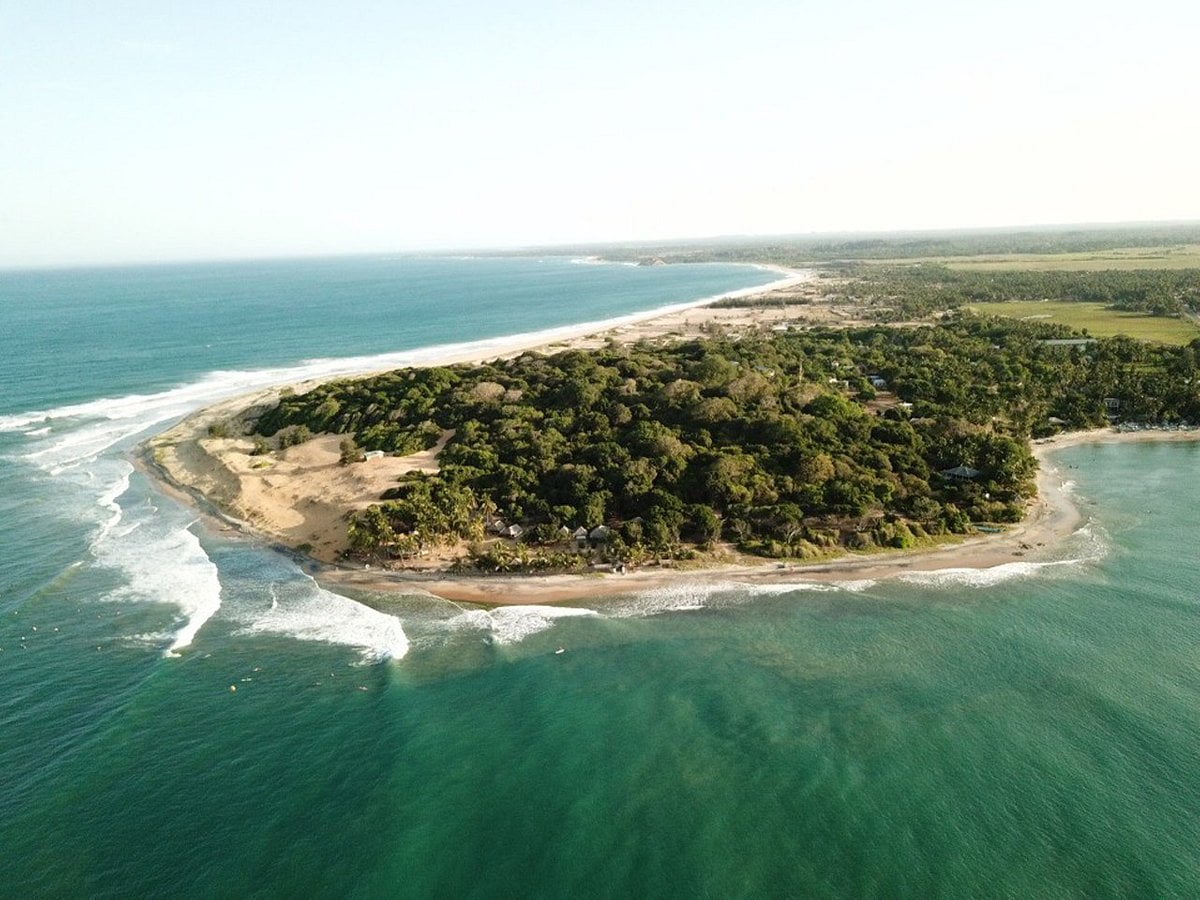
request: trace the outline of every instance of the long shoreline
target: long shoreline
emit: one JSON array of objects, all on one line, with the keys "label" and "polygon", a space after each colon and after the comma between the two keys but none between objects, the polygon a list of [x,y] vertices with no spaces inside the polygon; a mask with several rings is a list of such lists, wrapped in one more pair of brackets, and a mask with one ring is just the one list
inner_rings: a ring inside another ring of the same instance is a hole
[{"label": "long shoreline", "polygon": [[[351,565],[316,558],[298,548],[303,542],[237,514],[238,482],[200,446],[210,424],[275,401],[283,388],[309,389],[333,377],[272,387],[222,401],[193,412],[175,426],[139,445],[138,467],[165,488],[171,496],[199,510],[206,520],[222,530],[235,530],[294,557],[325,586],[366,592],[429,593],[452,600],[492,605],[569,602],[602,595],[625,594],[691,582],[785,583],[798,581],[823,582],[888,579],[907,573],[963,568],[981,570],[1026,559],[1037,560],[1080,527],[1081,516],[1064,489],[1062,473],[1048,461],[1054,451],[1081,443],[1197,439],[1198,432],[1119,432],[1104,430],[1073,432],[1034,443],[1033,450],[1039,462],[1036,493],[1023,520],[1003,533],[975,536],[929,548],[847,554],[819,563],[762,563],[683,568],[643,569],[626,575],[592,574],[504,576],[382,570],[361,564]],[[529,340],[533,335],[515,336],[513,343],[489,342],[486,356],[448,354],[423,360],[422,366],[482,361],[533,350],[586,345],[629,325],[678,321],[679,315],[733,296],[749,296],[794,287],[812,278],[810,273],[774,268],[787,276],[765,285],[686,303],[604,322],[599,332],[595,323],[579,325],[570,337],[556,332],[553,341]]]},{"label": "long shoreline", "polygon": [[958,542],[927,548],[856,553],[851,551],[821,563],[778,563],[766,560],[752,565],[718,565],[693,569],[642,570],[626,575],[451,576],[344,567],[323,569],[317,577],[330,586],[368,592],[428,593],[458,601],[491,605],[568,603],[596,597],[627,594],[685,584],[716,585],[731,583],[755,585],[886,581],[906,574],[969,570],[982,571],[1018,562],[1043,563],[1057,560],[1054,551],[1086,522],[1067,489],[1068,476],[1050,460],[1057,451],[1087,443],[1183,442],[1200,440],[1200,431],[1179,432],[1157,431],[1125,432],[1103,429],[1069,432],[1035,442],[1032,449],[1038,461],[1037,492],[1023,520],[1002,533],[971,536]]}]

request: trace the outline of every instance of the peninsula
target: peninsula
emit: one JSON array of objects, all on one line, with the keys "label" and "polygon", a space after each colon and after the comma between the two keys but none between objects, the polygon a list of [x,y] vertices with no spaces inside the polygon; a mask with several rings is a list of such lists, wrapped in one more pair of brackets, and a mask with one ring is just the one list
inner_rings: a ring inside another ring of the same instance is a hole
[{"label": "peninsula", "polygon": [[1056,322],[985,315],[950,304],[882,325],[879,305],[854,301],[854,279],[793,271],[765,288],[533,347],[512,346],[491,360],[452,360],[359,378],[283,387],[204,409],[148,443],[145,458],[154,472],[238,525],[312,558],[322,579],[362,589],[420,591],[483,603],[549,601],[642,589],[681,577],[746,581],[878,578],[911,569],[990,566],[1015,560],[1071,531],[1078,520],[1043,452],[1056,435],[1101,427],[1120,417],[1157,422],[1200,421],[1194,346],[1157,345],[1121,337],[1095,340]]}]

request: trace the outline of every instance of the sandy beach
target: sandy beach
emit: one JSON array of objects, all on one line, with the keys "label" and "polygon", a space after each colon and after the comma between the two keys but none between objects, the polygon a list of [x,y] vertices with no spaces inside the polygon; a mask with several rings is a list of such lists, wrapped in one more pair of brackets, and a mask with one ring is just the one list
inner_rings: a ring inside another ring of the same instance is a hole
[{"label": "sandy beach", "polygon": [[[338,465],[338,435],[320,435],[300,445],[261,456],[252,456],[250,439],[209,436],[211,424],[234,421],[274,404],[285,386],[303,393],[319,381],[263,389],[201,409],[143,445],[139,463],[172,493],[200,508],[217,528],[236,530],[301,554],[314,576],[331,587],[373,592],[428,593],[453,600],[487,604],[556,603],[608,594],[636,592],[686,581],[760,583],[806,581],[880,580],[904,573],[959,568],[981,569],[1043,556],[1080,526],[1080,515],[1063,488],[1064,477],[1052,462],[1053,451],[1087,441],[1189,440],[1200,436],[1197,432],[1118,432],[1112,429],[1071,433],[1036,442],[1033,449],[1039,461],[1038,492],[1022,522],[1001,533],[972,536],[927,549],[852,553],[811,565],[739,559],[727,564],[649,567],[622,574],[605,573],[523,576],[451,576],[444,571],[444,558],[398,572],[344,561],[347,514],[372,504],[405,471],[437,471],[437,454],[449,433],[433,449],[405,457],[386,457],[349,467]],[[811,272],[779,270],[784,277],[768,285],[724,296],[771,295],[785,300],[779,307],[712,309],[716,297],[606,323],[602,329],[582,325],[570,335],[556,334],[553,341],[530,343],[529,338],[491,344],[486,360],[536,350],[545,352],[598,346],[608,341],[669,340],[708,333],[714,324],[733,329],[772,326],[774,322],[829,324],[830,309],[814,301]],[[478,361],[481,357],[449,354],[428,360],[429,366]]]}]

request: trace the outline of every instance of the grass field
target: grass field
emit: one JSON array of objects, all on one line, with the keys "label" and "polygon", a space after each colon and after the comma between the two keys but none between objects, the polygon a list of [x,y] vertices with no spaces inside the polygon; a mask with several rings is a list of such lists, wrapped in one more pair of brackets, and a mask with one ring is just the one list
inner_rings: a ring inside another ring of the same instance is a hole
[{"label": "grass field", "polygon": [[1200,268],[1200,244],[1116,249],[1106,251],[1050,254],[1014,254],[956,257],[933,257],[918,259],[899,259],[870,261],[874,264],[904,265],[916,262],[927,262],[967,271],[1034,270],[1092,271],[1116,269],[1126,270],[1141,269],[1173,269]]},{"label": "grass field", "polygon": [[1200,327],[1190,322],[1178,319],[1145,315],[1140,313],[1113,310],[1100,303],[1060,301],[1009,301],[973,304],[968,308],[976,313],[1059,323],[1080,330],[1087,330],[1092,337],[1105,337],[1124,335],[1141,340],[1171,344],[1185,344],[1200,336]]}]

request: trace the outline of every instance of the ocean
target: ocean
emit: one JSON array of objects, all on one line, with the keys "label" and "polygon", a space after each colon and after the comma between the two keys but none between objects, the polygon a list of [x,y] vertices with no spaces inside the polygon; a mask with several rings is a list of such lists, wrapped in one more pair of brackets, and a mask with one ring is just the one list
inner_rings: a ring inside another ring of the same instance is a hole
[{"label": "ocean", "polygon": [[439,347],[610,319],[773,280],[773,273],[739,266],[630,267],[548,259],[361,258],[0,273],[0,896],[711,897],[812,896],[1194,896],[1200,892],[1200,514],[1194,491],[1198,444],[1079,445],[1056,453],[1087,523],[1070,541],[989,570],[912,574],[893,581],[763,586],[682,584],[627,597],[598,596],[581,608],[518,606],[487,610],[425,596],[339,596],[320,587],[284,555],[211,528],[149,484],[127,461],[132,446],[204,403],[277,381],[422,361]]}]

